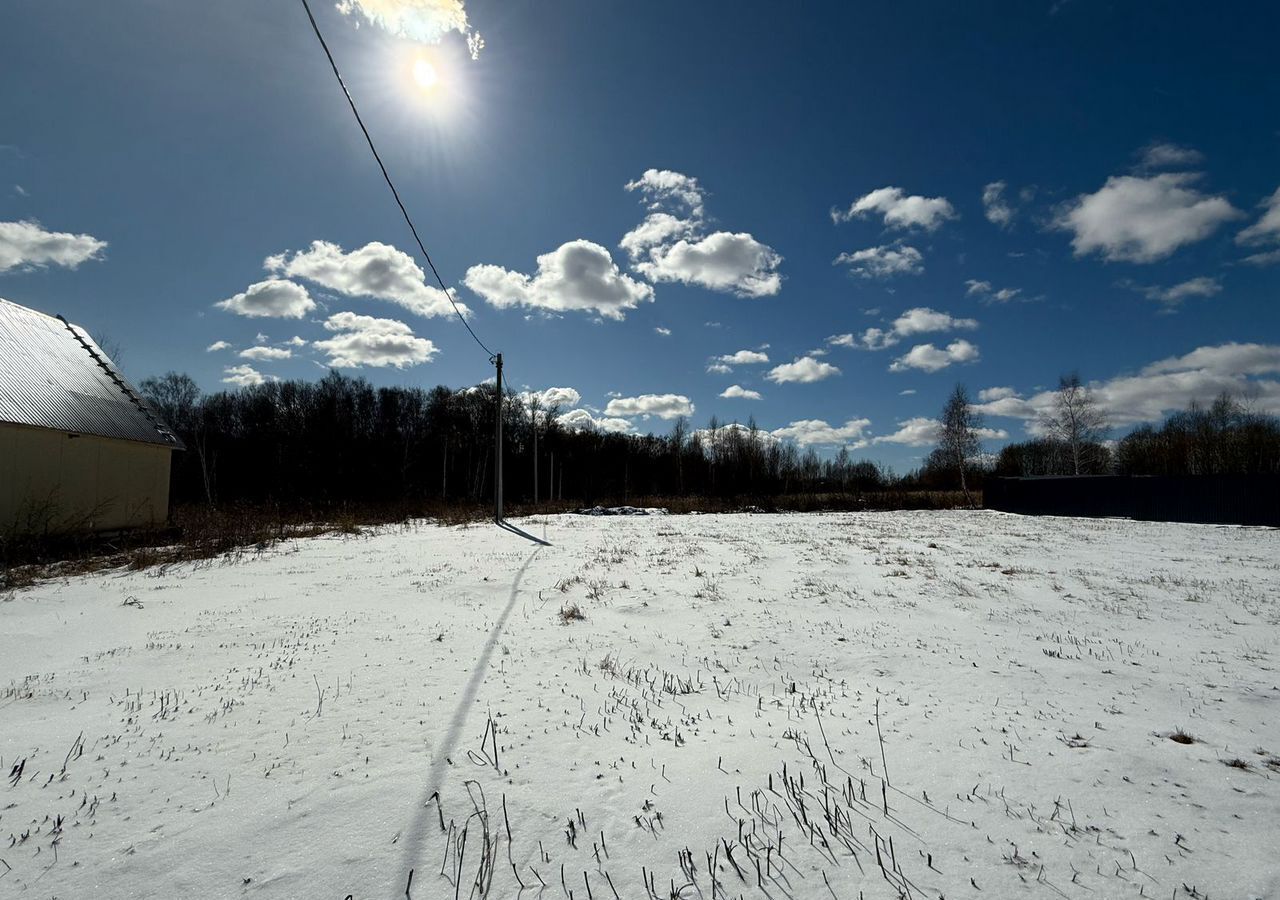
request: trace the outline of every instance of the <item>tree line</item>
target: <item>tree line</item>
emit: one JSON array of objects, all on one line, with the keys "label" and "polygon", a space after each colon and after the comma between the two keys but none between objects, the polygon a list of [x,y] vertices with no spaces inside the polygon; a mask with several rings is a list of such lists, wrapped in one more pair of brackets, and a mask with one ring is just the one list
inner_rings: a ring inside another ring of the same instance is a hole
[{"label": "tree line", "polygon": [[999,476],[1089,475],[1114,474],[1142,476],[1169,475],[1247,475],[1280,473],[1280,418],[1257,411],[1246,401],[1224,393],[1206,406],[1194,401],[1186,409],[1170,414],[1161,425],[1142,424],[1117,441],[1108,441],[1109,421],[1094,392],[1082,383],[1077,373],[1061,377],[1051,408],[1039,416],[1036,438],[1006,445],[993,463],[992,473]]},{"label": "tree line", "polygon": [[[1250,410],[1242,401],[1223,396],[1206,408],[1194,404],[1157,426],[1141,426],[1117,442],[1107,441],[1108,423],[1093,392],[1075,374],[1062,377],[1052,407],[1039,418],[1036,438],[1006,445],[994,459],[981,453],[982,420],[962,384],[955,387],[940,415],[937,444],[920,468],[900,476],[872,462],[854,459],[846,447],[829,459],[777,439],[753,423],[723,423],[713,418],[705,429],[695,429],[682,417],[666,435],[621,434],[563,424],[558,407],[542,408],[537,396],[506,393],[504,405],[504,492],[509,502],[558,501],[587,505],[676,496],[734,499],[925,490],[961,490],[971,504],[986,475],[1197,474],[1280,472],[1280,420]],[[463,389],[381,387],[333,371],[315,383],[291,379],[205,395],[188,375],[173,373],[144,380],[139,388],[188,446],[174,457],[172,495],[174,502],[314,504],[439,501],[480,505],[493,498],[496,395],[493,384]]]},{"label": "tree line", "polygon": [[[143,380],[138,387],[188,447],[174,457],[172,497],[175,503],[273,502],[318,504],[423,500],[483,504],[493,497],[496,394],[492,384],[458,390],[447,388],[372,387],[366,380],[331,372],[319,381],[280,381],[205,395],[188,375],[173,373]],[[508,392],[504,399],[504,494],[510,503],[555,500],[585,504],[627,502],[641,497],[686,496],[738,498],[884,490],[894,476],[871,462],[854,460],[845,449],[830,460],[775,439],[752,422],[725,424],[713,418],[706,429],[695,429],[683,418],[665,435],[622,434],[563,425],[558,407],[542,408],[537,398]]]}]

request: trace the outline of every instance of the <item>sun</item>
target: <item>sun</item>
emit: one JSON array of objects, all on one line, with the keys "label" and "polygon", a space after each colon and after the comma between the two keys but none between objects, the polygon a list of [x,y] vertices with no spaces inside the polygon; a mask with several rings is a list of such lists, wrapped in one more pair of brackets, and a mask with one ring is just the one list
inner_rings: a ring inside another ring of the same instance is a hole
[{"label": "sun", "polygon": [[413,77],[418,86],[426,90],[435,89],[439,84],[439,73],[435,66],[428,60],[421,58],[414,63],[412,70]]}]

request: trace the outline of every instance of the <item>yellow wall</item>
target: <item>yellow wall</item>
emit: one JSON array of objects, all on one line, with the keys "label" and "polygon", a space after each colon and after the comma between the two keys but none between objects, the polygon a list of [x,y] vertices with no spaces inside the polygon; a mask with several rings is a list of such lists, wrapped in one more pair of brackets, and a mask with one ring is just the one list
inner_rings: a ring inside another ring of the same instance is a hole
[{"label": "yellow wall", "polygon": [[71,435],[61,431],[0,423],[0,532],[56,530],[99,531],[163,524],[168,516],[171,449],[163,446],[87,435]]}]

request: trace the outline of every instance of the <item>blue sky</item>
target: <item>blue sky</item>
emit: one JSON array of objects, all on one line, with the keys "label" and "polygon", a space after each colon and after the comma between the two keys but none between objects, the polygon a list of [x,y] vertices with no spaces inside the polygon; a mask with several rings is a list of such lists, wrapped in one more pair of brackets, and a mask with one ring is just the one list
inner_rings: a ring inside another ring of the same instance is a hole
[{"label": "blue sky", "polygon": [[[960,380],[986,411],[990,450],[1025,435],[1058,375],[1077,368],[1110,410],[1117,431],[1227,389],[1249,395],[1258,408],[1280,412],[1280,100],[1273,46],[1280,20],[1273,4],[975,3],[852,4],[499,2],[484,0],[314,0],[320,24],[433,257],[485,343],[504,354],[514,386],[557,392],[572,422],[665,433],[674,414],[756,421],[779,436],[829,453],[842,446],[905,470],[928,451],[935,414]],[[471,385],[492,374],[487,360],[416,266],[425,268],[346,107],[298,2],[46,2],[9,3],[0,32],[0,109],[0,297],[73,319],[121,344],[125,370],[136,379],[173,369],[190,372],[207,391],[258,378],[320,377],[330,363],[380,384]],[[418,60],[429,62],[439,82],[427,89],[413,75]]]}]

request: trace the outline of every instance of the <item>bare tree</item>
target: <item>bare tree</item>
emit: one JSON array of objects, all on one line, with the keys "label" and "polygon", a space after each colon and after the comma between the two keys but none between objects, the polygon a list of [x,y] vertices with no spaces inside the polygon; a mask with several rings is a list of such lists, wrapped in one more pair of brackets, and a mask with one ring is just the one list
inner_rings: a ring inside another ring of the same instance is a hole
[{"label": "bare tree", "polygon": [[1073,475],[1080,475],[1091,459],[1094,448],[1102,441],[1107,429],[1107,418],[1097,401],[1093,391],[1083,384],[1078,373],[1074,372],[1060,377],[1059,385],[1052,410],[1041,415],[1040,420],[1041,427],[1065,448],[1069,456]]},{"label": "bare tree", "polygon": [[973,499],[967,485],[966,472],[971,460],[981,451],[978,431],[981,426],[981,417],[972,407],[964,384],[957,385],[944,406],[940,425],[938,450],[948,463],[958,469],[962,490],[969,505],[973,506]]}]

